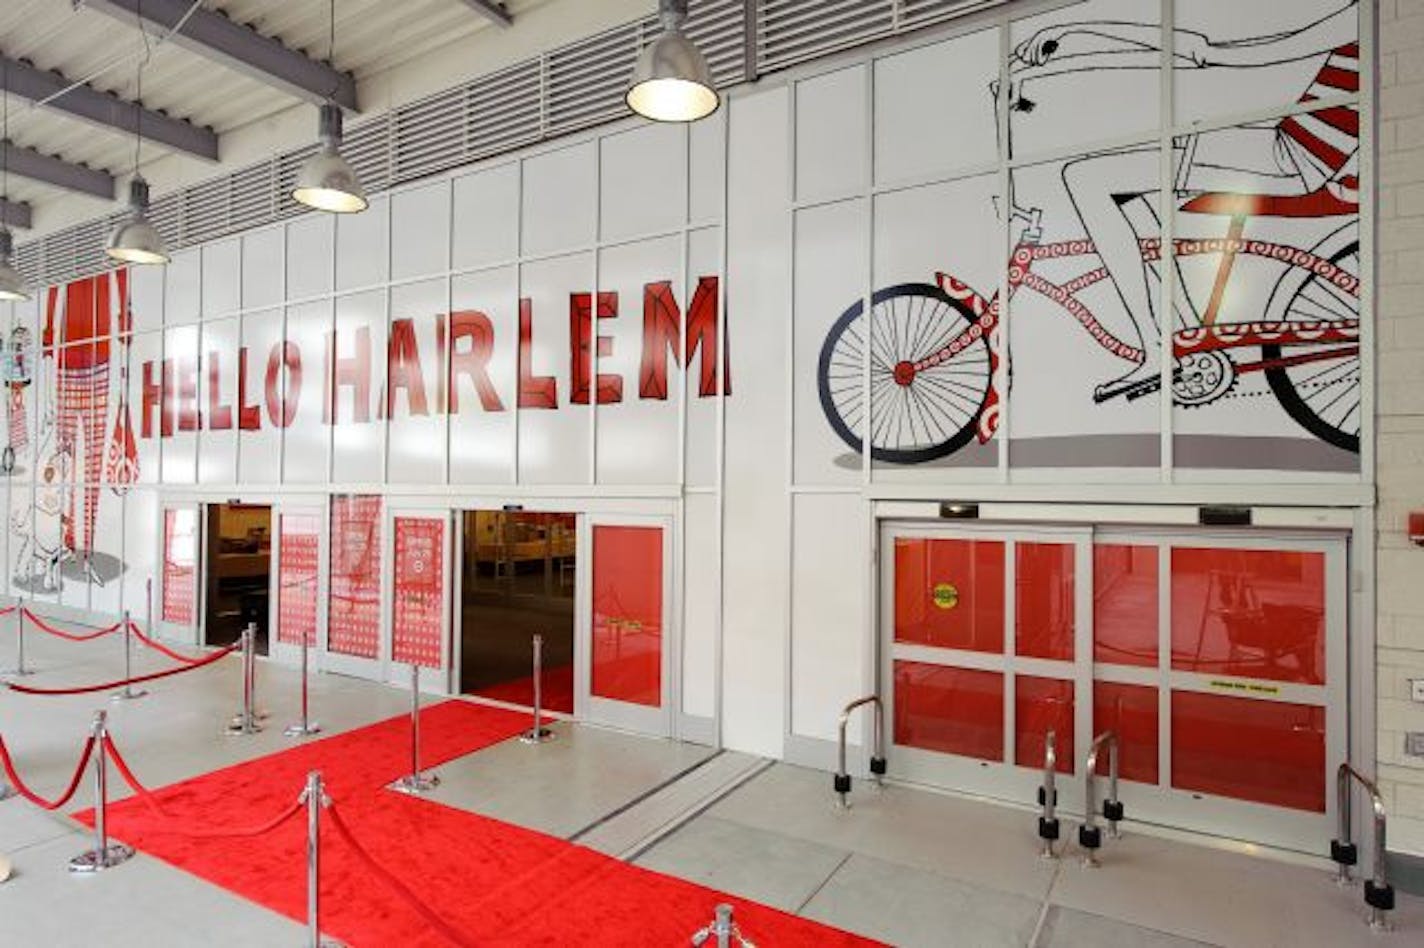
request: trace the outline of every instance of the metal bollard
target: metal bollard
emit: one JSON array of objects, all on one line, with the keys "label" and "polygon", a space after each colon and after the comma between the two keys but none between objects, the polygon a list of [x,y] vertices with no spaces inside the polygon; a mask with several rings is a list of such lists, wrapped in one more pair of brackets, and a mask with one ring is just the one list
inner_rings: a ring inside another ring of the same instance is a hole
[{"label": "metal bollard", "polygon": [[733,907],[726,903],[721,903],[714,908],[714,917],[711,923],[693,934],[690,942],[695,946],[700,946],[708,942],[709,938],[715,938],[715,948],[731,948],[734,939],[743,948],[755,948],[754,944],[743,936],[733,919]]},{"label": "metal bollard", "polygon": [[322,937],[320,927],[320,893],[319,889],[320,873],[320,812],[330,801],[326,793],[320,771],[311,771],[300,801],[307,806],[307,923],[309,948],[337,948],[342,943]]},{"label": "metal bollard", "polygon": [[132,625],[129,611],[125,610],[122,616],[124,651],[124,673],[125,683],[123,688],[112,696],[112,700],[131,700],[146,696],[149,692],[142,688],[135,690],[127,679],[132,678],[131,656],[132,652]]},{"label": "metal bollard", "polygon": [[851,702],[844,707],[838,719],[838,769],[833,778],[833,790],[838,794],[837,805],[840,809],[849,809],[848,794],[852,788],[852,780],[847,768],[847,729],[851,713],[857,708],[867,705],[874,705],[873,753],[869,762],[869,768],[878,787],[883,784],[883,776],[887,770],[884,743],[883,704],[878,695],[868,695]]},{"label": "metal bollard", "polygon": [[1375,931],[1387,931],[1390,927],[1386,913],[1395,909],[1395,892],[1387,877],[1386,846],[1386,811],[1377,785],[1346,762],[1341,764],[1337,770],[1337,806],[1339,814],[1339,837],[1331,841],[1331,858],[1338,864],[1338,882],[1342,885],[1349,885],[1351,881],[1349,867],[1357,863],[1358,851],[1351,838],[1352,822],[1352,799],[1350,791],[1350,779],[1356,780],[1370,796],[1373,819],[1374,841],[1374,857],[1371,877],[1364,882],[1364,900],[1370,909],[1369,924]]},{"label": "metal bollard", "polygon": [[1057,858],[1053,846],[1060,836],[1060,824],[1055,811],[1057,801],[1056,782],[1056,732],[1050,729],[1045,735],[1045,754],[1043,782],[1038,792],[1038,799],[1041,809],[1041,813],[1038,823],[1038,834],[1042,841],[1041,858],[1051,860]]},{"label": "metal bollard", "polygon": [[12,676],[25,676],[33,674],[33,670],[26,667],[25,660],[25,608],[23,600],[17,600],[17,623],[16,662],[15,667],[5,673]]},{"label": "metal bollard", "polygon": [[527,744],[539,744],[553,739],[552,730],[542,726],[542,658],[543,636],[535,633],[532,640],[533,660],[533,719],[531,728],[520,736],[520,741]]},{"label": "metal bollard", "polygon": [[412,762],[411,773],[390,786],[395,791],[416,795],[430,791],[440,784],[439,777],[433,773],[422,773],[420,769],[420,710],[419,665],[412,663],[411,670],[412,703],[411,718],[411,748]]},{"label": "metal bollard", "polygon": [[93,873],[117,866],[134,856],[134,850],[126,845],[109,842],[106,833],[107,787],[107,749],[108,737],[105,711],[99,710],[95,714],[91,732],[94,739],[93,758],[94,776],[94,848],[71,859],[68,865],[70,871],[76,873]]},{"label": "metal bollard", "polygon": [[284,735],[288,737],[301,737],[308,736],[321,732],[321,727],[319,723],[311,721],[309,716],[308,671],[309,660],[308,656],[311,637],[304,629],[301,650],[301,721],[289,725],[284,731]]},{"label": "metal bollard", "polygon": [[1096,825],[1096,795],[1095,774],[1099,752],[1105,743],[1109,749],[1109,793],[1102,806],[1102,814],[1109,824],[1109,833],[1112,838],[1119,838],[1118,823],[1123,819],[1124,809],[1118,797],[1119,751],[1119,741],[1115,731],[1108,730],[1094,737],[1085,765],[1085,815],[1083,824],[1079,828],[1079,844],[1084,850],[1082,862],[1085,867],[1093,868],[1098,865],[1095,855],[1096,850],[1101,847],[1101,831]]},{"label": "metal bollard", "polygon": [[242,708],[229,724],[226,732],[231,736],[256,734],[263,730],[254,707],[255,693],[255,634],[256,630],[255,623],[249,623],[241,636],[243,669],[242,696]]}]

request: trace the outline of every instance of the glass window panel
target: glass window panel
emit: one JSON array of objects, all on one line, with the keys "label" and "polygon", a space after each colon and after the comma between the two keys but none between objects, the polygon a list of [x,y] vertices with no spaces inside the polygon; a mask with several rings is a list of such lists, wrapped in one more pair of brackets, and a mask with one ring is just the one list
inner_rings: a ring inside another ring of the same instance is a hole
[{"label": "glass window panel", "polygon": [[377,657],[380,637],[380,597],[382,560],[381,543],[381,497],[369,495],[332,497],[330,568],[330,598],[328,630],[328,648],[333,652],[373,659]]},{"label": "glass window panel", "polygon": [[957,668],[907,661],[895,661],[894,666],[895,690],[894,713],[894,742],[900,745],[994,761],[1003,761],[1003,707],[1004,681],[1001,673]]},{"label": "glass window panel", "polygon": [[1067,774],[1075,773],[1074,710],[1074,685],[1072,681],[1020,675],[1015,678],[1015,762],[1021,766],[1042,769],[1045,761],[1046,734],[1050,730],[1055,731],[1056,771]]},{"label": "glass window panel", "polygon": [[1178,691],[1172,693],[1172,783],[1178,788],[1315,812],[1325,812],[1325,708],[1316,706]]},{"label": "glass window panel", "polygon": [[1003,649],[1004,621],[1004,545],[1001,541],[961,540],[937,540],[900,536],[895,544],[895,639],[899,642],[998,653]]},{"label": "glass window panel", "polygon": [[[1094,683],[1093,730],[1095,735],[1111,729],[1118,734],[1120,759],[1119,774],[1122,779],[1154,784],[1159,781],[1158,732],[1158,692],[1154,687],[1098,681]],[[1105,776],[1109,774],[1109,761],[1106,754],[1098,760],[1097,774]]]},{"label": "glass window panel", "polygon": [[593,591],[592,696],[653,707],[662,706],[662,530],[655,527],[595,526],[593,534]]},{"label": "glass window panel", "polygon": [[1309,551],[1176,548],[1171,551],[1172,668],[1184,671],[1323,685],[1325,641],[1324,553]]},{"label": "glass window panel", "polygon": [[1120,544],[1100,544],[1094,546],[1094,660],[1099,663],[1155,667],[1158,660],[1158,551],[1156,547]]},{"label": "glass window panel", "polygon": [[1074,548],[1071,544],[1020,542],[1016,544],[1016,649],[1018,655],[1050,659],[1072,660],[1074,655]]}]

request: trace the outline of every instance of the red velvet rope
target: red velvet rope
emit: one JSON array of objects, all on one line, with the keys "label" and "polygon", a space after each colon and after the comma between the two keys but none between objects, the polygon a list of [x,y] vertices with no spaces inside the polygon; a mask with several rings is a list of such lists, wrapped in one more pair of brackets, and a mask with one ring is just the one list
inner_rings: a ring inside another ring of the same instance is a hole
[{"label": "red velvet rope", "polygon": [[238,646],[234,644],[195,662],[189,663],[176,668],[94,685],[57,689],[38,688],[22,685],[12,681],[6,683],[6,687],[15,692],[23,694],[53,696],[86,694],[159,679],[172,676],[214,663],[237,650]]},{"label": "red velvet rope", "polygon": [[469,948],[473,944],[442,919],[422,901],[403,883],[377,862],[355,839],[338,813],[334,803],[327,802],[326,810],[333,826],[341,838],[373,875],[382,880],[388,887],[405,901],[439,934],[452,944],[464,948]]},{"label": "red velvet rope", "polygon": [[3,738],[0,736],[0,761],[11,785],[26,799],[35,805],[47,811],[57,810],[67,804],[74,795],[94,750],[95,739],[92,735],[87,739],[70,783],[60,797],[52,801],[40,796],[27,787],[16,772],[11,756]]},{"label": "red velvet rope", "polygon": [[174,651],[166,646],[144,634],[137,624],[130,621],[130,629],[135,638],[148,647],[171,659],[185,664],[194,665],[206,662],[206,657],[193,658]]},{"label": "red velvet rope", "polygon": [[[262,824],[249,827],[199,830],[171,828],[157,831],[192,838],[210,839],[229,838],[249,838],[263,835],[276,829],[301,811],[304,802],[298,799],[272,819]],[[171,821],[176,818],[163,809],[156,797],[136,777],[111,738],[106,743],[106,750],[120,776],[157,817]]]},{"label": "red velvet rope", "polygon": [[2,617],[16,611],[18,607],[14,605],[8,607],[0,608],[0,617]]},{"label": "red velvet rope", "polygon": [[75,633],[64,630],[52,625],[26,607],[21,610],[23,615],[41,630],[55,636],[74,642],[86,642],[106,636],[118,630],[122,625],[122,620],[108,627],[89,633]]}]

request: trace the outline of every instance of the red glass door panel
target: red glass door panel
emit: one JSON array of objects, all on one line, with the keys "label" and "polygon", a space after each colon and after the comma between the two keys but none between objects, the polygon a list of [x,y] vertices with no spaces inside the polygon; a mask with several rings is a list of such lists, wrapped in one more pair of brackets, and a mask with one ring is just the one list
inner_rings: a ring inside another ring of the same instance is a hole
[{"label": "red glass door panel", "polygon": [[1004,676],[1000,673],[897,660],[894,664],[894,696],[893,731],[895,744],[992,761],[1002,761],[1004,750]]},{"label": "red glass door panel", "polygon": [[1325,554],[1319,551],[1177,547],[1171,551],[1172,668],[1183,671],[1318,685],[1325,683]]},{"label": "red glass door panel", "polygon": [[392,637],[392,660],[404,664],[413,664],[428,668],[442,668],[443,619],[445,606],[444,579],[445,520],[436,517],[394,517],[395,556]]},{"label": "red glass door panel", "polygon": [[[1156,785],[1159,779],[1158,691],[1155,687],[1111,682],[1098,681],[1094,683],[1093,708],[1093,730],[1095,735],[1111,729],[1117,734],[1119,741],[1119,775],[1123,779]],[[1105,777],[1109,772],[1109,760],[1104,754],[1098,761],[1097,773]]]},{"label": "red glass door panel", "polygon": [[663,530],[659,527],[597,525],[593,527],[591,684],[589,693],[594,697],[657,708],[662,706],[663,614]]},{"label": "red glass door panel", "polygon": [[1159,599],[1159,551],[1157,546],[1118,544],[1095,544],[1093,582],[1094,659],[1097,663],[1150,667],[1158,665]]},{"label": "red glass door panel", "polygon": [[164,509],[163,585],[161,618],[164,622],[187,626],[194,625],[196,610],[196,573],[198,538],[198,513],[196,507],[175,507]]},{"label": "red glass door panel", "polygon": [[1055,771],[1069,775],[1075,772],[1074,711],[1074,681],[1019,675],[1015,679],[1015,761],[1019,766],[1043,769],[1045,760],[1046,733],[1051,730],[1055,731],[1056,745]]},{"label": "red glass door panel", "polygon": [[1326,803],[1325,753],[1325,708],[1317,706],[1174,690],[1172,697],[1172,783],[1178,788],[1314,812],[1324,812]]},{"label": "red glass door panel", "polygon": [[1003,650],[1005,611],[1004,588],[1004,543],[998,540],[932,539],[920,537],[896,537],[895,542],[895,641],[904,643],[996,653]]},{"label": "red glass door panel", "polygon": [[278,641],[284,644],[316,646],[318,614],[318,585],[320,517],[316,514],[278,513]]},{"label": "red glass door panel", "polygon": [[372,495],[332,497],[331,534],[330,607],[327,650],[337,653],[372,659],[379,656],[382,551],[381,544],[382,498]]},{"label": "red glass door panel", "polygon": [[1075,548],[1072,544],[1019,541],[1015,545],[1016,653],[1021,656],[1072,661],[1074,654],[1075,604]]}]

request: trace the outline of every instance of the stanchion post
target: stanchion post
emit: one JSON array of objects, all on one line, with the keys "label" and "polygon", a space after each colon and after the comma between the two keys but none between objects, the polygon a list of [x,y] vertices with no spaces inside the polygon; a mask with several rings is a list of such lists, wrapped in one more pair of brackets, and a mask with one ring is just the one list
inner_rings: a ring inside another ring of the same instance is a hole
[{"label": "stanchion post", "polygon": [[310,720],[309,713],[308,672],[308,656],[310,640],[310,634],[304,630],[301,647],[301,661],[300,665],[301,685],[301,721],[289,725],[284,731],[284,735],[288,737],[302,737],[311,735],[321,732],[321,725]]},{"label": "stanchion post", "polygon": [[690,943],[694,946],[701,946],[714,939],[713,944],[718,948],[731,948],[734,941],[743,948],[755,948],[755,946],[743,936],[733,918],[733,909],[730,904],[722,903],[715,906],[712,922],[692,935]]},{"label": "stanchion post", "polygon": [[154,614],[153,581],[151,575],[146,581],[145,603],[146,607],[145,634],[152,638],[156,635],[155,631],[153,618]]},{"label": "stanchion post", "polygon": [[241,637],[243,670],[242,691],[242,708],[227,727],[228,735],[250,735],[260,732],[262,728],[257,719],[257,715],[254,709],[255,687],[255,623],[249,623]]},{"label": "stanchion post", "polygon": [[420,707],[419,664],[411,663],[411,675],[412,707],[411,714],[411,773],[391,785],[391,789],[408,794],[416,795],[430,791],[440,784],[439,777],[433,773],[422,773],[420,767]]},{"label": "stanchion post", "polygon": [[23,599],[17,601],[16,613],[17,618],[16,660],[15,667],[5,673],[12,676],[26,676],[32,674],[32,670],[26,667],[25,660],[25,627],[26,607]]},{"label": "stanchion post", "polygon": [[131,662],[132,652],[132,625],[130,613],[126,608],[122,615],[124,655],[124,673],[125,683],[123,688],[112,696],[112,700],[130,700],[147,696],[148,690],[141,688],[135,690],[131,684],[132,672]]},{"label": "stanchion post", "polygon": [[70,871],[76,873],[93,873],[117,866],[134,856],[134,849],[119,843],[109,843],[106,832],[108,732],[107,734],[107,712],[100,710],[95,713],[91,734],[94,740],[92,759],[94,770],[94,848],[71,859],[68,865]]},{"label": "stanchion post", "polygon": [[554,739],[551,730],[542,726],[542,658],[543,636],[535,633],[532,640],[533,662],[533,718],[531,728],[519,737],[521,742],[529,744],[541,743]]},{"label": "stanchion post", "polygon": [[301,798],[307,807],[308,822],[307,843],[307,923],[309,948],[339,948],[342,943],[322,937],[320,927],[320,813],[322,808],[329,804],[320,771],[311,771]]}]

